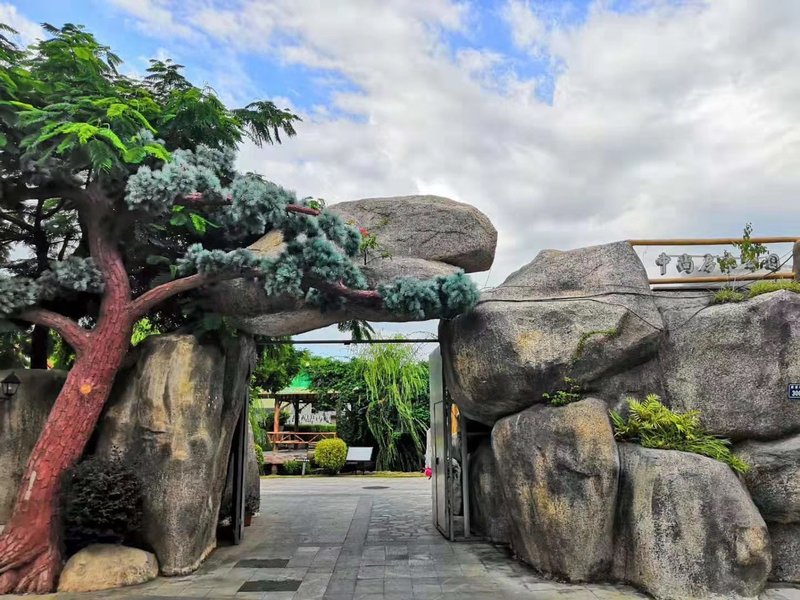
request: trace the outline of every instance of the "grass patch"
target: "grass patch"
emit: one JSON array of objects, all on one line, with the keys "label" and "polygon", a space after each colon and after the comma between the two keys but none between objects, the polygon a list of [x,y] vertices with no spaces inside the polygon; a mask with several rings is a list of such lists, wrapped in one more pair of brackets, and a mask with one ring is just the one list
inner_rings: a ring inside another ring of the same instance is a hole
[{"label": "grass patch", "polygon": [[750,298],[763,294],[781,290],[787,290],[796,293],[800,293],[800,282],[792,280],[785,279],[781,280],[766,280],[757,282],[751,285],[749,289],[749,294]]},{"label": "grass patch", "polygon": [[552,393],[546,393],[542,394],[542,398],[552,406],[558,407],[581,400],[583,396],[583,391],[581,387],[576,381],[569,377],[565,377],[564,382],[566,389],[558,390]]},{"label": "grass patch", "polygon": [[721,288],[713,295],[712,304],[736,303],[743,301],[748,297],[743,293],[730,288]]},{"label": "grass patch", "polygon": [[642,402],[633,398],[627,400],[629,413],[626,419],[614,410],[609,412],[615,432],[615,438],[639,444],[647,448],[684,451],[700,454],[723,462],[739,473],[745,473],[750,467],[731,452],[729,440],[709,434],[701,425],[699,411],[691,411],[683,413],[674,412],[662,404],[659,397],[651,393]]}]

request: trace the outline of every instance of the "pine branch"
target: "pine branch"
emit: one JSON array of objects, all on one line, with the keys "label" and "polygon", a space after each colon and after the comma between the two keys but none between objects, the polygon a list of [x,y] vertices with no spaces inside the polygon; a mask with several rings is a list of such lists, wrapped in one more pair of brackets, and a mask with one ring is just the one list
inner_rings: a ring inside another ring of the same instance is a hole
[{"label": "pine branch", "polygon": [[15,317],[21,320],[53,329],[60,334],[69,345],[79,354],[85,351],[89,344],[91,335],[89,331],[84,329],[78,325],[78,323],[67,317],[46,309],[38,308],[34,308],[25,311]]}]

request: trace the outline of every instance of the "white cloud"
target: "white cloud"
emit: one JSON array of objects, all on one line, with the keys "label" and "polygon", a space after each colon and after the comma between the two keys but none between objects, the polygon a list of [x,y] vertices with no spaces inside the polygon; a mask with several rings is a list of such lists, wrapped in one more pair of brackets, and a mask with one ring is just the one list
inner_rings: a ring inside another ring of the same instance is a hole
[{"label": "white cloud", "polygon": [[328,69],[352,82],[355,90],[335,94],[332,106],[305,115],[298,136],[275,148],[243,148],[242,164],[306,195],[323,196],[330,201],[372,196],[440,192],[475,205],[488,214],[499,230],[499,249],[491,280],[494,284],[545,247],[564,248],[633,237],[734,235],[746,221],[753,221],[757,234],[800,234],[797,192],[800,184],[800,35],[800,2],[752,2],[745,0],[717,0],[676,6],[671,2],[643,2],[637,11],[621,14],[598,2],[581,25],[570,25],[563,13],[545,10],[551,3],[510,0],[499,13],[507,20],[509,38],[538,64],[551,60],[560,67],[551,106],[533,95],[541,78],[516,74],[512,58],[495,49],[476,47],[453,52],[445,35],[456,31],[468,38],[477,17],[468,4],[439,0],[422,2],[355,0],[346,3],[317,0],[252,1],[219,10],[206,3],[181,20],[239,53],[269,52],[291,65]]},{"label": "white cloud", "polygon": [[21,15],[15,6],[7,3],[0,3],[0,23],[4,23],[15,29],[18,33],[18,41],[22,46],[27,45],[38,39],[43,37],[43,30],[38,24]]},{"label": "white cloud", "polygon": [[188,39],[196,38],[197,34],[194,30],[183,23],[180,17],[176,18],[173,12],[175,6],[168,0],[110,0],[111,4],[124,11],[134,18],[136,26],[141,32],[153,37]]}]

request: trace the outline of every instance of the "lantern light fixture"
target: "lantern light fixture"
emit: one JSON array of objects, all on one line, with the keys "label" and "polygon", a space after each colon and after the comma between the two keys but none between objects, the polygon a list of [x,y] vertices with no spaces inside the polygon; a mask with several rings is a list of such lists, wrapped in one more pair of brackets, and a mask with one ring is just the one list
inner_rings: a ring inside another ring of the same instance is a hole
[{"label": "lantern light fixture", "polygon": [[14,371],[0,382],[0,392],[5,399],[10,400],[16,393],[21,383],[21,381]]}]

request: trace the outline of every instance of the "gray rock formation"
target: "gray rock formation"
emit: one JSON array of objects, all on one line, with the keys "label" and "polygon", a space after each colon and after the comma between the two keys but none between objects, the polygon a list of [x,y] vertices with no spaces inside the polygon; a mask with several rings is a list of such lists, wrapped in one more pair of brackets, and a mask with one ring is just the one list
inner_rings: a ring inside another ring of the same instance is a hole
[{"label": "gray rock formation", "polygon": [[248,420],[247,429],[247,440],[245,477],[246,505],[252,514],[258,513],[260,509],[260,470],[255,453],[255,443],[252,429]]},{"label": "gray rock formation", "polygon": [[455,401],[468,417],[487,424],[543,401],[542,395],[565,387],[565,377],[573,378],[589,390],[597,389],[604,379],[650,361],[656,354],[663,322],[652,298],[643,265],[629,244],[619,242],[564,252],[548,250],[542,252],[530,263],[508,277],[502,285],[483,295],[477,309],[450,321],[443,321],[440,328],[447,385]]},{"label": "gray rock formation", "polygon": [[783,524],[777,523],[768,523],[772,543],[773,561],[771,580],[800,583],[800,523]]},{"label": "gray rock formation", "polygon": [[110,544],[95,544],[87,547],[70,557],[61,573],[58,586],[58,592],[86,592],[110,589],[139,584],[152,580],[158,575],[158,565],[155,555],[140,549]]},{"label": "gray rock formation", "polygon": [[136,364],[119,374],[109,404],[98,429],[97,454],[109,454],[116,446],[123,458],[137,469],[143,482],[145,501],[143,539],[154,549],[164,575],[184,574],[195,570],[216,544],[215,531],[234,427],[247,398],[249,374],[253,366],[254,344],[249,338],[241,336],[224,344],[224,349],[214,343],[200,344],[194,336],[173,334],[147,338],[137,350]]},{"label": "gray rock formation", "polygon": [[617,534],[615,542],[615,576],[644,589],[657,598],[665,600],[698,600],[712,598],[754,598],[763,589],[771,567],[769,537],[765,523],[741,482],[727,465],[703,456],[683,452],[647,449],[633,444],[620,444],[621,473],[617,511]]},{"label": "gray rock formation", "polygon": [[[36,370],[16,369],[15,372],[21,381],[16,395],[10,399],[0,398],[0,483],[0,524],[6,523],[11,514],[26,463],[43,427],[52,406],[66,378],[66,372],[53,370]],[[10,371],[0,371],[0,381],[10,374]]]},{"label": "gray rock formation", "polygon": [[[392,257],[382,258],[379,252],[369,251],[365,265],[362,256],[357,260],[371,287],[403,277],[426,279],[453,273],[460,269],[469,272],[488,270],[492,264],[498,235],[487,217],[471,206],[436,196],[410,196],[405,197],[359,200],[330,206],[329,210],[376,235],[380,250],[389,252]],[[244,330],[263,335],[291,335],[354,319],[377,321],[408,321],[412,318],[365,306],[348,306],[341,310],[321,312],[315,307],[309,307],[303,301],[287,297],[270,297],[257,285],[242,279],[219,284],[208,291],[207,306],[216,312],[228,315]],[[284,248],[281,233],[271,232],[250,247],[266,256],[276,256]]]},{"label": "gray rock formation", "polygon": [[365,199],[337,204],[330,207],[331,211],[341,216],[345,221],[364,228],[376,236],[381,247],[393,255],[413,257],[446,263],[462,268],[466,272],[478,272],[487,270],[492,266],[497,239],[497,232],[487,217],[471,205],[457,202],[443,197],[427,195]]},{"label": "gray rock formation", "polygon": [[800,522],[800,434],[782,440],[766,442],[750,441],[735,445],[734,452],[750,466],[750,470],[744,474],[745,483],[757,507],[767,522],[786,523]]},{"label": "gray rock formation", "polygon": [[585,581],[608,576],[613,554],[613,528],[619,464],[616,445],[604,401],[588,399],[560,407],[536,406],[498,422],[492,430],[492,443],[497,461],[502,467],[499,472],[511,527],[512,546],[519,556],[540,571],[572,581]]},{"label": "gray rock formation", "polygon": [[499,466],[495,459],[491,445],[488,440],[478,447],[470,457],[469,465],[470,473],[470,510],[472,530],[494,543],[501,543],[506,544],[510,542],[510,534],[508,516],[499,475]]},{"label": "gray rock formation", "polygon": [[772,541],[773,565],[772,578],[781,581],[800,582],[800,434],[782,440],[765,442],[749,441],[737,444],[734,449],[734,453],[750,465],[750,469],[744,476],[744,480],[754,501],[767,523]]},{"label": "gray rock formation", "polygon": [[713,433],[736,439],[773,439],[800,431],[800,402],[787,400],[787,383],[800,382],[800,295],[784,290],[759,296],[745,302],[710,306],[698,312],[682,327],[670,327],[669,335],[660,353],[668,401],[674,409],[700,411],[703,424]]}]

